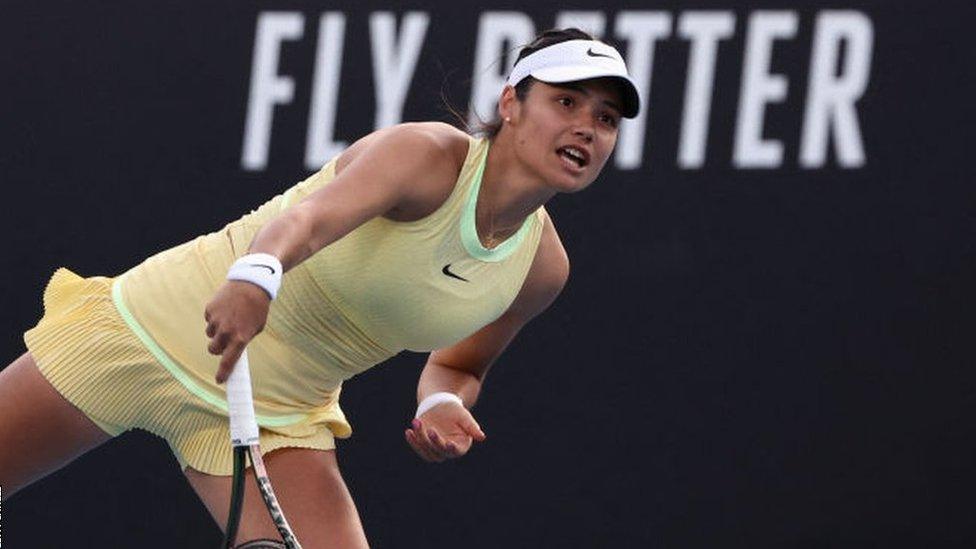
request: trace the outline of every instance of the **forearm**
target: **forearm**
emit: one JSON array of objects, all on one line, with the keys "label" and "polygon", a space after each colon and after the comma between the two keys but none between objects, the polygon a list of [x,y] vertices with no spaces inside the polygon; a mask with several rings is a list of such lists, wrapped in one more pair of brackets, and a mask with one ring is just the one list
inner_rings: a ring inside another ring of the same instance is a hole
[{"label": "forearm", "polygon": [[472,408],[477,400],[482,384],[482,380],[471,372],[450,367],[428,360],[421,374],[417,389],[417,399],[418,403],[431,394],[438,392],[447,392],[459,395],[466,408]]},{"label": "forearm", "polygon": [[300,263],[326,245],[321,242],[328,239],[328,235],[315,234],[314,225],[311,218],[311,214],[304,205],[300,204],[291,208],[262,227],[257,233],[250,244],[248,253],[265,253],[275,256],[280,260],[285,272]]}]

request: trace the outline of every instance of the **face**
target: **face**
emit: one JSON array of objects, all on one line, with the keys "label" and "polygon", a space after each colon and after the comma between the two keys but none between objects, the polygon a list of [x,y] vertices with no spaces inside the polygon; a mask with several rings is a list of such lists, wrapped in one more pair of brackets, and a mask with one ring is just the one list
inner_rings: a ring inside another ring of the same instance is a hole
[{"label": "face", "polygon": [[499,105],[503,119],[509,117],[508,129],[514,132],[516,155],[526,166],[559,192],[573,192],[584,189],[594,181],[603,168],[615,145],[621,116],[622,97],[618,85],[610,79],[595,79],[555,85],[535,81],[523,102],[516,99],[513,88],[506,88]]}]

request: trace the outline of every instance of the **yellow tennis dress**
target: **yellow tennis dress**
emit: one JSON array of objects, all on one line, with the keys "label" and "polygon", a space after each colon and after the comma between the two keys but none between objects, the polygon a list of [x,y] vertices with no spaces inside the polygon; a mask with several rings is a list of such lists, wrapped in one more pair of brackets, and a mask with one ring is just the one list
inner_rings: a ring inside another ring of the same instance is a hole
[{"label": "yellow tennis dress", "polygon": [[[499,317],[515,299],[534,258],[546,216],[543,207],[528,217],[516,234],[493,249],[483,248],[475,229],[475,207],[489,144],[488,140],[471,138],[467,155],[451,195],[433,214],[414,222],[395,222],[378,216],[287,272],[264,329],[248,346],[262,451],[283,447],[334,448],[334,437],[347,438],[352,430],[338,403],[342,382],[404,350],[429,351],[451,345]],[[165,438],[181,464],[211,474],[229,475],[232,468],[224,389],[213,381],[220,357],[208,354],[203,309],[221,285],[232,262],[244,254],[258,229],[285,209],[334,178],[335,158],[318,172],[225,228],[155,255],[115,279],[96,277],[84,279],[63,268],[56,271],[44,295],[45,317],[24,337],[42,373],[59,391],[104,430],[114,436],[133,427],[147,430]]]}]

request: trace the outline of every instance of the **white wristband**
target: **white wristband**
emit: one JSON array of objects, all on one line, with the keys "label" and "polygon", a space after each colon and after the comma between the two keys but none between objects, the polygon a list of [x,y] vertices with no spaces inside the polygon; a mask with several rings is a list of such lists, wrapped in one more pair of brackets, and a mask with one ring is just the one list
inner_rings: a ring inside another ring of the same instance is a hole
[{"label": "white wristband", "polygon": [[271,299],[275,298],[280,287],[283,269],[280,261],[272,255],[264,253],[255,253],[246,255],[238,259],[231,267],[227,275],[228,280],[246,281],[254,284],[265,290]]},{"label": "white wristband", "polygon": [[415,416],[415,418],[419,417],[435,406],[447,402],[455,402],[463,407],[463,402],[456,394],[445,392],[438,392],[430,395],[423,399],[418,406]]}]

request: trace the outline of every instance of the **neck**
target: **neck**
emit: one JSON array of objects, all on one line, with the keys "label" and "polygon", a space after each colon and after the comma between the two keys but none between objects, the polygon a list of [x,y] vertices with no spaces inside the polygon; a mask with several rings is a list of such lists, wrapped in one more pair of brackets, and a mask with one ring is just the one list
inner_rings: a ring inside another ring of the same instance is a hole
[{"label": "neck", "polygon": [[547,186],[543,180],[526,169],[515,153],[516,142],[510,132],[503,130],[495,139],[489,150],[483,175],[476,210],[476,217],[478,232],[483,241],[506,238],[518,230],[525,218],[547,202],[557,192]]}]

